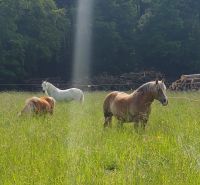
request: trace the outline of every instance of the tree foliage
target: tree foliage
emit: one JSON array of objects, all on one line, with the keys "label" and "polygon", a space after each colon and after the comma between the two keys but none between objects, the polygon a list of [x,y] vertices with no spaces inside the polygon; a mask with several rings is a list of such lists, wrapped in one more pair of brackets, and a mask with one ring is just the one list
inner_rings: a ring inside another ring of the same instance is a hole
[{"label": "tree foliage", "polygon": [[[186,73],[199,72],[200,68],[200,2],[195,0],[95,0],[93,28],[92,62],[91,71],[95,74],[106,72],[116,74],[132,71],[155,69],[172,76]],[[69,79],[71,74],[73,47],[75,13],[77,1],[73,0],[0,0],[0,80],[10,82],[18,81],[33,77],[59,76]]]}]

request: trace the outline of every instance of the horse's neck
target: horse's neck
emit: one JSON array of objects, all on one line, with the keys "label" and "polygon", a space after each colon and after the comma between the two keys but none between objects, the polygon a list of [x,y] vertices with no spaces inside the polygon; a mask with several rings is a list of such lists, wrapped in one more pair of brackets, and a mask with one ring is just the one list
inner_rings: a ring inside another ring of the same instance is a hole
[{"label": "horse's neck", "polygon": [[51,96],[57,92],[59,90],[54,86],[53,85],[49,87],[51,88],[46,90],[48,91],[47,92],[48,96]]},{"label": "horse's neck", "polygon": [[133,96],[137,96],[137,97],[140,102],[140,104],[142,104],[148,107],[149,105],[150,107],[153,102],[155,98],[154,99],[154,94],[151,92],[144,92],[140,91],[136,91],[131,94]]}]

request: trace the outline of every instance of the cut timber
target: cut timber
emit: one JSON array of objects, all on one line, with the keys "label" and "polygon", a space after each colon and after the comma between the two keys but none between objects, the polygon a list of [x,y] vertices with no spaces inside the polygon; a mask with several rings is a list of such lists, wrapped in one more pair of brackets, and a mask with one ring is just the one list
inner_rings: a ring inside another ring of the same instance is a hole
[{"label": "cut timber", "polygon": [[181,77],[181,81],[186,80],[197,78],[200,78],[200,74],[193,74],[189,75],[182,75]]},{"label": "cut timber", "polygon": [[200,78],[193,78],[191,81],[191,83],[193,83],[200,82]]},{"label": "cut timber", "polygon": [[170,87],[171,90],[180,91],[196,90],[200,90],[200,74],[193,74],[189,75],[182,75],[181,78],[172,83]]}]

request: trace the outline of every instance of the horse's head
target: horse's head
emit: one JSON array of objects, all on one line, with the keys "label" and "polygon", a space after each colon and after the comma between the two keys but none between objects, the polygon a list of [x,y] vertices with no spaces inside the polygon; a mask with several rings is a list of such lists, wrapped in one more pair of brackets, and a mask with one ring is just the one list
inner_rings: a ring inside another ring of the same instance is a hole
[{"label": "horse's head", "polygon": [[155,99],[161,102],[163,106],[166,106],[168,103],[168,99],[166,93],[166,87],[163,80],[161,81],[156,80],[154,85],[155,87]]},{"label": "horse's head", "polygon": [[43,93],[44,92],[46,92],[48,88],[48,82],[47,81],[43,81],[41,85]]}]

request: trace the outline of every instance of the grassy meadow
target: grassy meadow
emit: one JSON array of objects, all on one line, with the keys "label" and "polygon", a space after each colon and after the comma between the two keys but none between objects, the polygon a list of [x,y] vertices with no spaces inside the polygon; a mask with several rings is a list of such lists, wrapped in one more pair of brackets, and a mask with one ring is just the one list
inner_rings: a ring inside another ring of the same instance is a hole
[{"label": "grassy meadow", "polygon": [[[200,94],[199,92],[183,93],[168,93],[169,99],[169,106],[163,107],[159,102],[155,101],[152,107],[152,111],[147,129],[144,133],[136,134],[131,123],[124,124],[122,128],[117,126],[117,121],[113,119],[113,127],[109,128],[103,129],[103,122],[102,103],[104,98],[107,93],[103,92],[96,92],[86,93],[85,98],[85,104],[82,106],[75,102],[66,103],[64,102],[57,102],[53,116],[41,117],[17,117],[17,113],[22,109],[26,98],[35,95],[42,95],[37,93],[5,92],[1,92],[0,98],[0,184],[13,185],[35,184],[38,185],[55,184],[62,185],[109,185],[113,184],[120,185],[138,184],[159,185],[168,184],[172,185],[191,184],[200,184]],[[176,99],[172,97],[187,97],[184,99],[180,98]],[[195,99],[199,101],[193,101],[188,99]]]}]

